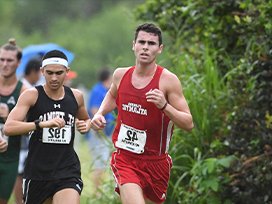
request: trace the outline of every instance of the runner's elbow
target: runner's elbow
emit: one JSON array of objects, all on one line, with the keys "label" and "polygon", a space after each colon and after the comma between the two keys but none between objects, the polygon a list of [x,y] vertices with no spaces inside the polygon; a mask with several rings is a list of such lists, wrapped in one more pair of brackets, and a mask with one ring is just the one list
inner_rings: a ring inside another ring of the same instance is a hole
[{"label": "runner's elbow", "polygon": [[193,128],[194,126],[193,121],[191,124],[187,126],[185,130],[186,132],[190,132]]},{"label": "runner's elbow", "polygon": [[9,136],[12,135],[12,129],[13,129],[10,125],[6,124],[4,126],[4,134],[5,136]]}]

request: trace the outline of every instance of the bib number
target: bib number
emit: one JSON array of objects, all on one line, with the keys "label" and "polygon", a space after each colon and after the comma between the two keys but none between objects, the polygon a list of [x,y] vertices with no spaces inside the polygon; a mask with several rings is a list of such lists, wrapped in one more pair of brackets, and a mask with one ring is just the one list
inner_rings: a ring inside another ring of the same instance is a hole
[{"label": "bib number", "polygon": [[7,144],[8,143],[9,137],[5,136],[4,133],[4,124],[1,123],[0,126],[0,133],[1,131],[0,136],[2,136],[3,139],[6,140]]},{"label": "bib number", "polygon": [[141,154],[144,152],[144,148],[146,143],[146,132],[142,130],[139,130],[129,126],[122,124],[121,125],[120,130],[118,136],[118,138],[115,144],[116,146],[117,147],[130,151],[134,153]]},{"label": "bib number", "polygon": [[66,124],[66,126],[60,129],[60,131],[57,127],[51,128],[43,128],[43,143],[47,143],[62,144],[69,144],[71,140],[71,126],[67,126]]}]

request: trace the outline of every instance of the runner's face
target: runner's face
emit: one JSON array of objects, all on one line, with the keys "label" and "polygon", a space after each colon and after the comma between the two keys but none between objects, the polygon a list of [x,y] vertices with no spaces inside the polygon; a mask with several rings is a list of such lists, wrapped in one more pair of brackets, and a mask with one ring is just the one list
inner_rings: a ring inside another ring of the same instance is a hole
[{"label": "runner's face", "polygon": [[136,43],[134,40],[133,44],[133,48],[137,62],[142,63],[149,63],[155,61],[156,59],[157,54],[161,53],[162,47],[162,45],[159,46],[159,41],[158,36],[156,36],[152,33],[148,33],[144,31],[140,31],[136,40]]},{"label": "runner's face", "polygon": [[55,90],[59,89],[63,84],[63,82],[65,78],[69,71],[69,68],[64,67],[63,65],[55,64],[49,64],[51,65],[47,65],[43,68],[41,68],[42,73],[45,78],[46,82],[47,85],[50,89]]},{"label": "runner's face", "polygon": [[3,78],[8,78],[16,74],[16,70],[18,66],[20,66],[21,61],[17,59],[17,51],[7,50],[1,49],[0,52],[0,68],[1,76],[5,77]]}]

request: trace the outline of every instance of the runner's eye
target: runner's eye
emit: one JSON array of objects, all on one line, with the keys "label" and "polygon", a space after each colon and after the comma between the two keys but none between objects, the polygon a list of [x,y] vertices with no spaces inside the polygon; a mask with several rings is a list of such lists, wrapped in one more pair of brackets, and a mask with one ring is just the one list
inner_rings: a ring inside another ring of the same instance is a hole
[{"label": "runner's eye", "polygon": [[58,75],[61,75],[63,72],[64,71],[60,71],[55,73]]},{"label": "runner's eye", "polygon": [[145,42],[146,41],[142,40],[137,41],[141,44],[145,44]]},{"label": "runner's eye", "polygon": [[148,44],[151,45],[155,45],[156,43],[157,42],[149,41]]}]

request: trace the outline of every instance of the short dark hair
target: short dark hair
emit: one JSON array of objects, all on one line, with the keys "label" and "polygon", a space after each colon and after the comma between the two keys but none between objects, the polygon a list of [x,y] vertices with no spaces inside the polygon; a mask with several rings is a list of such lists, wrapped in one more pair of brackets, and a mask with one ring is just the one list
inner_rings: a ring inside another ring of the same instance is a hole
[{"label": "short dark hair", "polygon": [[68,61],[68,58],[67,57],[62,51],[58,50],[52,50],[48,52],[43,56],[42,60],[48,59],[49,58],[56,57],[64,59]]},{"label": "short dark hair", "polygon": [[1,47],[0,51],[1,53],[1,50],[8,50],[6,51],[10,50],[13,51],[17,51],[17,57],[18,61],[21,60],[22,56],[22,50],[18,45],[17,47],[16,42],[14,38],[10,38],[9,41],[9,43],[5,44]]},{"label": "short dark hair", "polygon": [[42,66],[41,61],[37,59],[33,59],[29,61],[26,66],[25,71],[25,76],[27,76],[32,72],[30,71],[35,70],[35,72],[38,72],[39,71],[41,66]]},{"label": "short dark hair", "polygon": [[144,32],[155,34],[153,35],[158,36],[159,42],[159,47],[162,43],[162,36],[161,29],[157,26],[155,24],[149,23],[145,23],[140,25],[139,25],[136,30],[135,32],[134,41],[136,42],[138,35],[140,31],[146,31]]},{"label": "short dark hair", "polygon": [[103,82],[107,80],[112,74],[111,70],[108,68],[106,67],[102,69],[98,72],[98,80],[101,82]]}]

